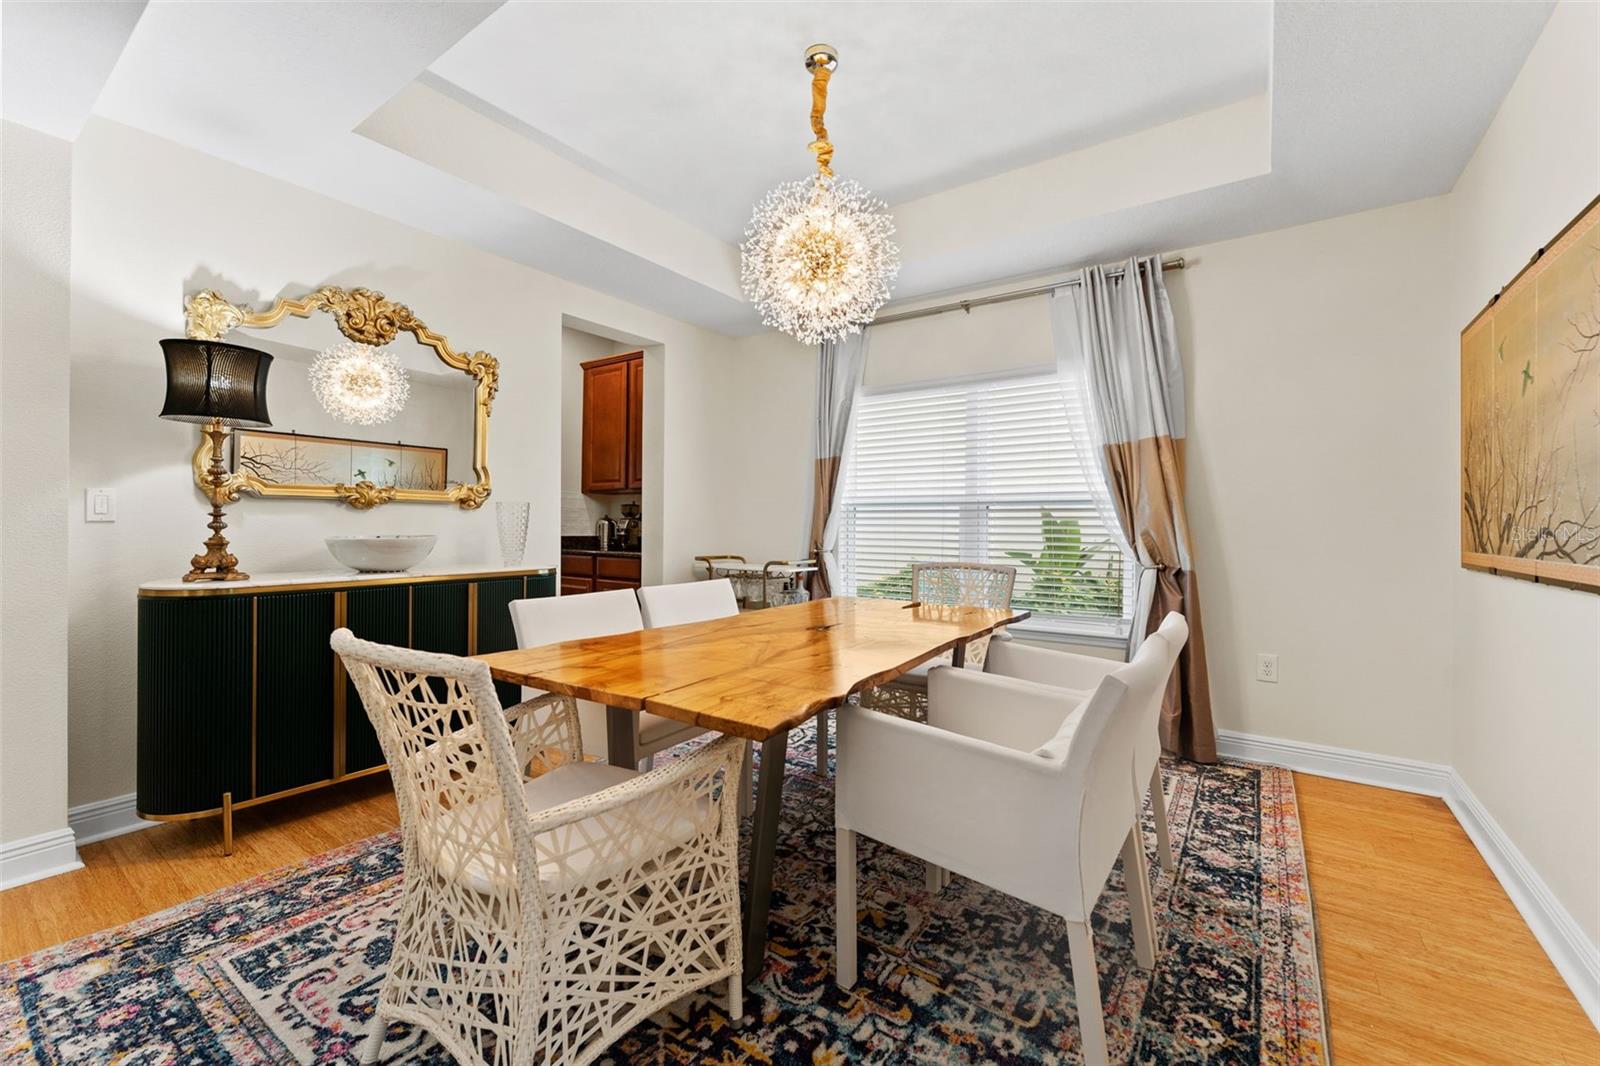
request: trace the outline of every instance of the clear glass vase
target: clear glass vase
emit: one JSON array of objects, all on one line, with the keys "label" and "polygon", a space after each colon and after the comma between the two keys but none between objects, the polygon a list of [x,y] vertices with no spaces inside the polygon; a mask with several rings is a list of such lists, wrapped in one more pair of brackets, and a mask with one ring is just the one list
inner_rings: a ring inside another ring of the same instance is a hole
[{"label": "clear glass vase", "polygon": [[531,504],[527,502],[511,501],[495,501],[502,565],[509,568],[520,566],[524,560]]}]

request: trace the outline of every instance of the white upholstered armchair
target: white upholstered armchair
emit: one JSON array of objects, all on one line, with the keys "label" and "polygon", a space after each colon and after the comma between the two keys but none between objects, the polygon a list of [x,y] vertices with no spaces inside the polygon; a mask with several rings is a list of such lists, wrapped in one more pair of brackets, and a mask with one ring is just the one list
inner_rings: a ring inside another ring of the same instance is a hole
[{"label": "white upholstered armchair", "polygon": [[649,774],[582,760],[582,735],[572,699],[548,694],[502,711],[486,664],[478,661],[368,643],[340,628],[331,638],[374,724],[393,778],[400,813],[405,877],[392,950],[361,1061],[377,1061],[389,1021],[420,1025],[462,1062],[581,1066],[598,1058],[615,1039],[648,1015],[695,990],[727,979],[730,1016],[742,1014],[740,913],[735,799],[741,744],[726,738]]},{"label": "white upholstered armchair", "polygon": [[[984,668],[993,675],[1040,683],[1067,690],[1074,700],[1085,700],[1100,682],[1123,665],[1117,661],[1034,647],[1013,641],[994,644]],[[1135,770],[1143,783],[1141,791],[1148,796],[1154,818],[1158,860],[1163,868],[1170,871],[1175,865],[1160,769],[1160,745],[1158,729],[1161,703],[1166,681],[1143,705],[1134,708],[1142,723],[1135,742]],[[1172,661],[1168,667],[1169,674],[1189,635],[1186,620],[1179,614],[1169,613],[1155,632],[1166,640]],[[1140,624],[1138,649],[1145,643]],[[1144,610],[1148,617],[1148,598]]]},{"label": "white upholstered armchair", "polygon": [[1123,860],[1139,966],[1154,965],[1155,937],[1144,853],[1137,834],[1142,787],[1134,768],[1136,737],[1144,722],[1134,710],[1159,697],[1177,652],[1153,636],[1133,660],[1102,675],[1087,701],[1051,685],[949,668],[930,671],[926,725],[848,704],[840,708],[836,794],[838,983],[849,988],[857,980],[855,839],[858,832],[1024,900],[1065,918],[1086,1062],[1105,1063],[1107,1054],[1089,917],[1119,854]]}]

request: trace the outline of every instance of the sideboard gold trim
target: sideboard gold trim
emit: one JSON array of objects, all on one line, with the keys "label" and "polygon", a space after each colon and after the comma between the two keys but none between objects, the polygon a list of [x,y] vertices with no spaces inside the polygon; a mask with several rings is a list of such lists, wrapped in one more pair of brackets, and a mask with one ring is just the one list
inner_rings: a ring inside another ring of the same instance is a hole
[{"label": "sideboard gold trim", "polygon": [[247,595],[276,592],[313,591],[332,589],[377,587],[396,585],[413,585],[468,580],[481,580],[552,575],[556,573],[556,568],[540,568],[482,571],[414,576],[404,574],[368,579],[359,577],[331,578],[325,581],[295,582],[266,585],[221,584],[167,589],[138,589],[139,598]]},{"label": "sideboard gold trim", "polygon": [[190,339],[218,340],[234,329],[268,329],[290,315],[306,319],[319,310],[331,314],[342,334],[354,342],[378,346],[392,342],[401,331],[412,334],[418,342],[431,348],[443,363],[476,379],[473,466],[478,481],[441,490],[405,489],[363,481],[350,485],[281,485],[269,483],[244,470],[231,473],[220,487],[212,484],[206,468],[212,446],[203,438],[192,459],[196,483],[215,502],[234,502],[242,491],[261,497],[335,498],[363,510],[396,501],[452,502],[466,510],[478,509],[491,493],[491,480],[487,464],[487,427],[498,385],[499,362],[487,352],[457,352],[445,337],[428,327],[407,307],[369,289],[326,286],[304,296],[279,299],[263,312],[232,304],[213,290],[201,290],[185,301],[186,333]]},{"label": "sideboard gold trim", "polygon": [[246,809],[263,804],[377,774],[387,773],[388,767],[385,763],[380,765],[346,774],[337,778],[332,777],[246,800],[231,802],[231,793],[224,793],[228,800],[227,807],[220,805],[206,810],[188,811],[177,814],[151,814],[136,810],[136,816],[143,820],[171,822],[189,821],[212,817],[226,813],[230,809],[234,811]]},{"label": "sideboard gold trim", "polygon": [[[332,762],[333,776],[335,780],[343,778],[347,767],[347,714],[347,677],[342,657],[336,654],[333,658],[333,692],[332,697],[333,719],[333,741]],[[333,605],[333,622],[335,630],[346,628],[348,624],[348,589],[334,592]]]}]

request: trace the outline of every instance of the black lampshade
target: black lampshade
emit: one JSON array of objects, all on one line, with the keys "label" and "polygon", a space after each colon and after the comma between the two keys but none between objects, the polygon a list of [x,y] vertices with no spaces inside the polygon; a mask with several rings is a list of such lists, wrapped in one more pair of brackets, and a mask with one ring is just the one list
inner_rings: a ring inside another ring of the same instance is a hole
[{"label": "black lampshade", "polygon": [[167,381],[165,401],[159,417],[177,421],[206,424],[216,421],[232,427],[259,428],[271,426],[267,407],[266,386],[272,355],[258,350],[216,341],[185,339],[167,339],[161,341],[166,363]]}]

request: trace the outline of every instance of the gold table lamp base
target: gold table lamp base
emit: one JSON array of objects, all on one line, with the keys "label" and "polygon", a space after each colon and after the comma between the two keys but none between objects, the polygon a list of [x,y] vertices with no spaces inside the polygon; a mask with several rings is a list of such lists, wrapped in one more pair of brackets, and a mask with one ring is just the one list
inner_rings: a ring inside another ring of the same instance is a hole
[{"label": "gold table lamp base", "polygon": [[249,575],[237,568],[238,558],[228,550],[229,542],[221,531],[226,528],[222,506],[227,478],[222,456],[222,442],[227,433],[219,419],[201,431],[211,440],[212,452],[208,478],[210,485],[208,493],[212,502],[211,521],[207,524],[213,533],[204,541],[205,551],[191,558],[191,570],[182,578],[184,582],[249,580]]}]

